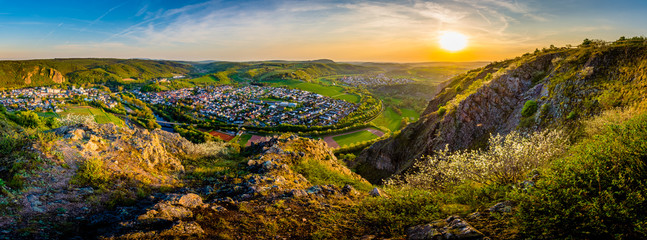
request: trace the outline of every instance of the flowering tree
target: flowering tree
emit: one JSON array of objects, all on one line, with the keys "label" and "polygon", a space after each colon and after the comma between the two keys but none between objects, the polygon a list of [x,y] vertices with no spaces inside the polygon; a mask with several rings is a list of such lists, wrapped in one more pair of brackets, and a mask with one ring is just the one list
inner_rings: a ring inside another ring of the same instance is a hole
[{"label": "flowering tree", "polygon": [[563,152],[567,143],[567,139],[561,131],[552,130],[548,131],[538,132],[525,136],[517,132],[512,132],[505,136],[498,135],[489,137],[489,147],[485,150],[469,150],[450,152],[447,146],[444,150],[436,151],[434,155],[423,157],[413,165],[414,171],[396,176],[385,182],[390,185],[405,185],[418,188],[425,188],[429,189],[440,188],[465,181],[472,181],[484,184],[504,184],[515,183],[521,180],[525,174],[531,170],[543,165]]}]

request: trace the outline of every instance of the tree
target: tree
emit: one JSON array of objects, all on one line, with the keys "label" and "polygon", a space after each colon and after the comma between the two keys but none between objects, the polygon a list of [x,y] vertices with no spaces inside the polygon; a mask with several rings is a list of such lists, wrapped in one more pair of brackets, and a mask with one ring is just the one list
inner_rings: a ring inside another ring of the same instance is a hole
[{"label": "tree", "polygon": [[41,120],[39,116],[34,112],[30,111],[22,111],[24,112],[19,112],[17,115],[17,123],[18,123],[23,126],[34,128],[39,127],[41,124]]}]

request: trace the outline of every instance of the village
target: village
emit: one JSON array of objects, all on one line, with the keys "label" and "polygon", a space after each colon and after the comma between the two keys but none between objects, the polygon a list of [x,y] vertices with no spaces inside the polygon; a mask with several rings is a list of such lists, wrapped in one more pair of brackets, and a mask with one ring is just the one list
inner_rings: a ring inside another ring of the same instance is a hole
[{"label": "village", "polygon": [[355,76],[345,76],[337,79],[337,81],[341,82],[346,85],[355,87],[362,86],[372,86],[387,85],[404,84],[414,82],[413,80],[404,78],[392,78],[388,77],[384,74],[379,74],[372,76],[361,75]]},{"label": "village", "polygon": [[86,89],[79,87],[72,86],[67,89],[60,89],[47,87],[29,88],[17,89],[0,92],[0,104],[6,107],[10,111],[23,111],[21,110],[63,112],[61,108],[68,100],[76,98],[88,102],[97,101],[102,103],[108,107],[111,108],[118,106],[118,102],[110,97],[107,93],[97,89],[92,88]]},{"label": "village", "polygon": [[218,86],[200,87],[161,92],[142,92],[134,89],[132,93],[141,100],[154,105],[176,106],[176,104],[189,102],[197,115],[205,119],[214,119],[229,124],[244,125],[260,127],[272,127],[284,124],[314,126],[334,125],[356,109],[357,105],[344,101],[301,90],[262,86],[255,86],[233,87],[228,85]]}]

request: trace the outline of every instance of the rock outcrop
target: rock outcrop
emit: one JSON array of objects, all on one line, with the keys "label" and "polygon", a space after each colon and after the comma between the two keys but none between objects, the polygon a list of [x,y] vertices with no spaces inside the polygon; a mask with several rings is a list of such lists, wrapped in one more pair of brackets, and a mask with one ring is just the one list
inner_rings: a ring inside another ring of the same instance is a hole
[{"label": "rock outcrop", "polygon": [[482,233],[473,227],[468,223],[459,217],[457,216],[452,216],[444,220],[438,220],[431,223],[412,227],[407,230],[407,235],[409,240],[443,240],[448,239],[483,240],[489,239]]},{"label": "rock outcrop", "polygon": [[[110,122],[109,124],[84,124],[61,127],[55,131],[65,139],[73,140],[69,142],[63,141],[59,142],[59,148],[66,151],[75,152],[84,159],[97,158],[105,162],[107,169],[116,174],[131,175],[136,174],[139,180],[143,179],[157,184],[167,184],[173,182],[173,178],[167,174],[159,174],[183,172],[184,168],[177,156],[185,153],[186,149],[191,143],[178,135],[159,130],[152,131],[137,129],[120,128]],[[73,161],[71,158],[66,161]]]},{"label": "rock outcrop", "polygon": [[23,78],[24,82],[24,83],[28,85],[32,83],[33,78],[36,77],[45,78],[51,80],[52,82],[60,84],[66,81],[65,78],[62,73],[55,69],[51,68],[42,67],[38,66],[34,66],[34,67],[31,71],[27,72]]},{"label": "rock outcrop", "polygon": [[[552,125],[563,125],[575,116],[590,116],[599,113],[603,107],[610,108],[641,97],[637,96],[613,99],[613,94],[626,94],[619,90],[614,90],[614,84],[628,84],[638,88],[645,86],[642,70],[627,72],[622,69],[630,69],[638,63],[645,64],[644,47],[617,47],[600,50],[601,53],[592,54],[590,49],[564,49],[524,56],[519,58],[491,64],[483,68],[474,70],[452,79],[446,87],[431,101],[419,120],[409,125],[398,135],[376,143],[362,152],[352,167],[362,176],[374,183],[409,168],[415,160],[424,155],[429,155],[448,146],[450,150],[478,148],[486,145],[486,141],[490,134],[506,134],[513,130],[533,131]],[[529,117],[522,117],[521,111],[527,100],[534,100],[538,105],[538,111]],[[599,99],[607,100],[609,103],[601,103]]]}]

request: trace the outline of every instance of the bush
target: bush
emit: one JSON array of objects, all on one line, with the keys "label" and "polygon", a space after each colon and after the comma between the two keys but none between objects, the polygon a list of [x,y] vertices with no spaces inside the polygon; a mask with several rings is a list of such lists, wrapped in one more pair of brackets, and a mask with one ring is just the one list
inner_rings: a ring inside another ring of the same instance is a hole
[{"label": "bush", "polygon": [[106,171],[104,167],[104,162],[100,159],[96,158],[88,159],[79,166],[75,175],[71,181],[72,184],[81,185],[88,185],[97,188],[102,188],[108,183],[110,179],[110,175]]},{"label": "bush", "polygon": [[388,185],[406,185],[417,188],[436,189],[458,184],[467,181],[471,181],[483,184],[495,184],[504,185],[520,181],[527,172],[540,166],[562,153],[567,139],[560,131],[546,131],[535,133],[526,137],[517,132],[512,132],[504,137],[500,135],[490,136],[488,150],[458,151],[450,153],[447,147],[431,156],[425,157],[415,163],[413,167],[416,171],[411,173],[406,173],[387,180]]},{"label": "bush", "polygon": [[444,116],[447,110],[446,107],[440,107],[437,112],[437,115],[440,116]]},{"label": "bush", "polygon": [[538,109],[538,105],[536,101],[534,100],[529,100],[527,101],[526,101],[521,111],[522,117],[529,117],[533,115],[537,110]]},{"label": "bush", "polygon": [[567,157],[554,162],[550,172],[537,183],[537,187],[527,194],[519,194],[519,217],[525,232],[535,237],[564,239],[647,239],[647,186],[644,181],[647,177],[647,114],[643,114],[623,124],[610,127],[602,134],[578,144],[572,148]]},{"label": "bush", "polygon": [[421,224],[426,224],[440,218],[445,217],[441,212],[438,204],[432,194],[428,192],[419,190],[405,190],[401,191],[389,191],[390,198],[377,198],[371,197],[365,198],[357,207],[358,219],[365,226],[369,226],[388,236],[400,236],[404,235],[407,228],[413,226]]}]

